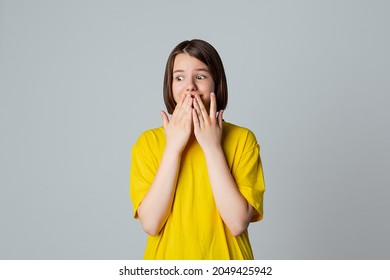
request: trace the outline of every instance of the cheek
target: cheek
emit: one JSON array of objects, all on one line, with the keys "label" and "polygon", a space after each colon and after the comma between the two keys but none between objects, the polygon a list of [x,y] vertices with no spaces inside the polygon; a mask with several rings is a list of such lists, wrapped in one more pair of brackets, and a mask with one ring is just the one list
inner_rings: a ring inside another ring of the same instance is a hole
[{"label": "cheek", "polygon": [[198,89],[204,93],[210,93],[215,91],[215,86],[213,82],[209,82],[211,83],[206,83],[198,86]]},{"label": "cheek", "polygon": [[215,83],[213,82],[211,82],[209,86],[210,93],[211,92],[215,92]]},{"label": "cheek", "polygon": [[180,99],[180,95],[178,94],[173,93],[173,97],[176,103],[178,103]]},{"label": "cheek", "polygon": [[181,94],[181,92],[179,88],[177,86],[173,85],[172,86],[172,94],[174,99],[177,104],[180,99],[181,95],[180,92]]}]

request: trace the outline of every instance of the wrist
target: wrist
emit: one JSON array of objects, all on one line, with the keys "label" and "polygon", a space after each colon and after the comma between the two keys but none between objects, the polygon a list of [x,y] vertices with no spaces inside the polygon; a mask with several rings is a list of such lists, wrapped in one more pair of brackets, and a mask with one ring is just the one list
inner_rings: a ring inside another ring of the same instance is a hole
[{"label": "wrist", "polygon": [[216,144],[211,144],[204,147],[202,147],[202,149],[204,153],[206,158],[210,157],[214,157],[219,154],[223,154],[224,156],[224,152],[220,143],[214,143]]},{"label": "wrist", "polygon": [[184,149],[180,149],[180,147],[174,145],[172,146],[166,146],[164,150],[164,156],[173,157],[181,157],[182,151]]}]

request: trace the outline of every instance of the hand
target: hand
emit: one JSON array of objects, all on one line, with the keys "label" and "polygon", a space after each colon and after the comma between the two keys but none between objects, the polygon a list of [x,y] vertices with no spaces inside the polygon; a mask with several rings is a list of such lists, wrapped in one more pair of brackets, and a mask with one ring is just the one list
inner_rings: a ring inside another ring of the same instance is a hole
[{"label": "hand", "polygon": [[166,140],[166,145],[165,149],[179,153],[183,151],[190,137],[192,130],[192,99],[190,95],[183,95],[181,99],[176,106],[174,111],[170,120],[169,120],[167,115],[163,110],[161,112]]},{"label": "hand", "polygon": [[216,109],[216,98],[214,93],[210,93],[210,112],[209,115],[199,95],[197,93],[193,102],[195,108],[192,110],[194,127],[194,133],[196,138],[198,142],[201,146],[204,151],[214,148],[219,148],[220,146],[222,135],[222,120],[223,110],[219,111],[217,116]]}]

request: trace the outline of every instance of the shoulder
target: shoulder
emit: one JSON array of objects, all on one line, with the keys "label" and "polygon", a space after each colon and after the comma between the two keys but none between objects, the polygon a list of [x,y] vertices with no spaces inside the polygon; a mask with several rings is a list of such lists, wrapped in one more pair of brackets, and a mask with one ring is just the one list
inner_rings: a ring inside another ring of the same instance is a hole
[{"label": "shoulder", "polygon": [[236,143],[244,146],[249,149],[254,148],[258,146],[258,143],[255,135],[250,129],[240,126],[227,122],[224,121],[223,125],[223,129],[224,141],[226,141],[230,144]]},{"label": "shoulder", "polygon": [[223,124],[223,129],[228,132],[226,133],[237,135],[248,135],[251,137],[255,137],[254,133],[249,129],[245,127],[241,126],[231,123],[224,121]]},{"label": "shoulder", "polygon": [[143,132],[140,136],[141,139],[141,137],[150,138],[157,138],[164,137],[164,130],[162,126],[160,127],[159,127],[147,130]]},{"label": "shoulder", "polygon": [[159,145],[160,144],[164,142],[165,144],[165,136],[163,127],[157,127],[159,128],[155,128],[144,131],[139,137],[133,147],[133,149],[142,148]]}]

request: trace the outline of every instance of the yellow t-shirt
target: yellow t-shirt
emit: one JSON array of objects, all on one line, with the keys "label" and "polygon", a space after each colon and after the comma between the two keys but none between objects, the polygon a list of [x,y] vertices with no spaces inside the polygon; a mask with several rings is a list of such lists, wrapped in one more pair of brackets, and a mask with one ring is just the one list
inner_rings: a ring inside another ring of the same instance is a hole
[{"label": "yellow t-shirt", "polygon": [[[254,259],[247,231],[237,237],[233,237],[220,216],[214,200],[208,174],[205,158],[201,148],[195,139],[188,143],[182,154],[175,195],[171,212],[164,226],[157,236],[148,236],[147,244],[144,256],[145,259],[192,259],[196,260],[205,259]],[[264,182],[260,154],[260,148],[253,133],[249,130],[223,121],[223,134],[221,142],[228,165],[241,193],[254,208],[256,213],[252,218],[252,222],[261,220],[263,216],[263,204]],[[143,198],[148,191],[153,181],[163,154],[165,143],[164,129],[161,127],[144,132],[133,146],[130,176],[130,194],[133,204],[135,218],[137,218],[137,209]]]}]

